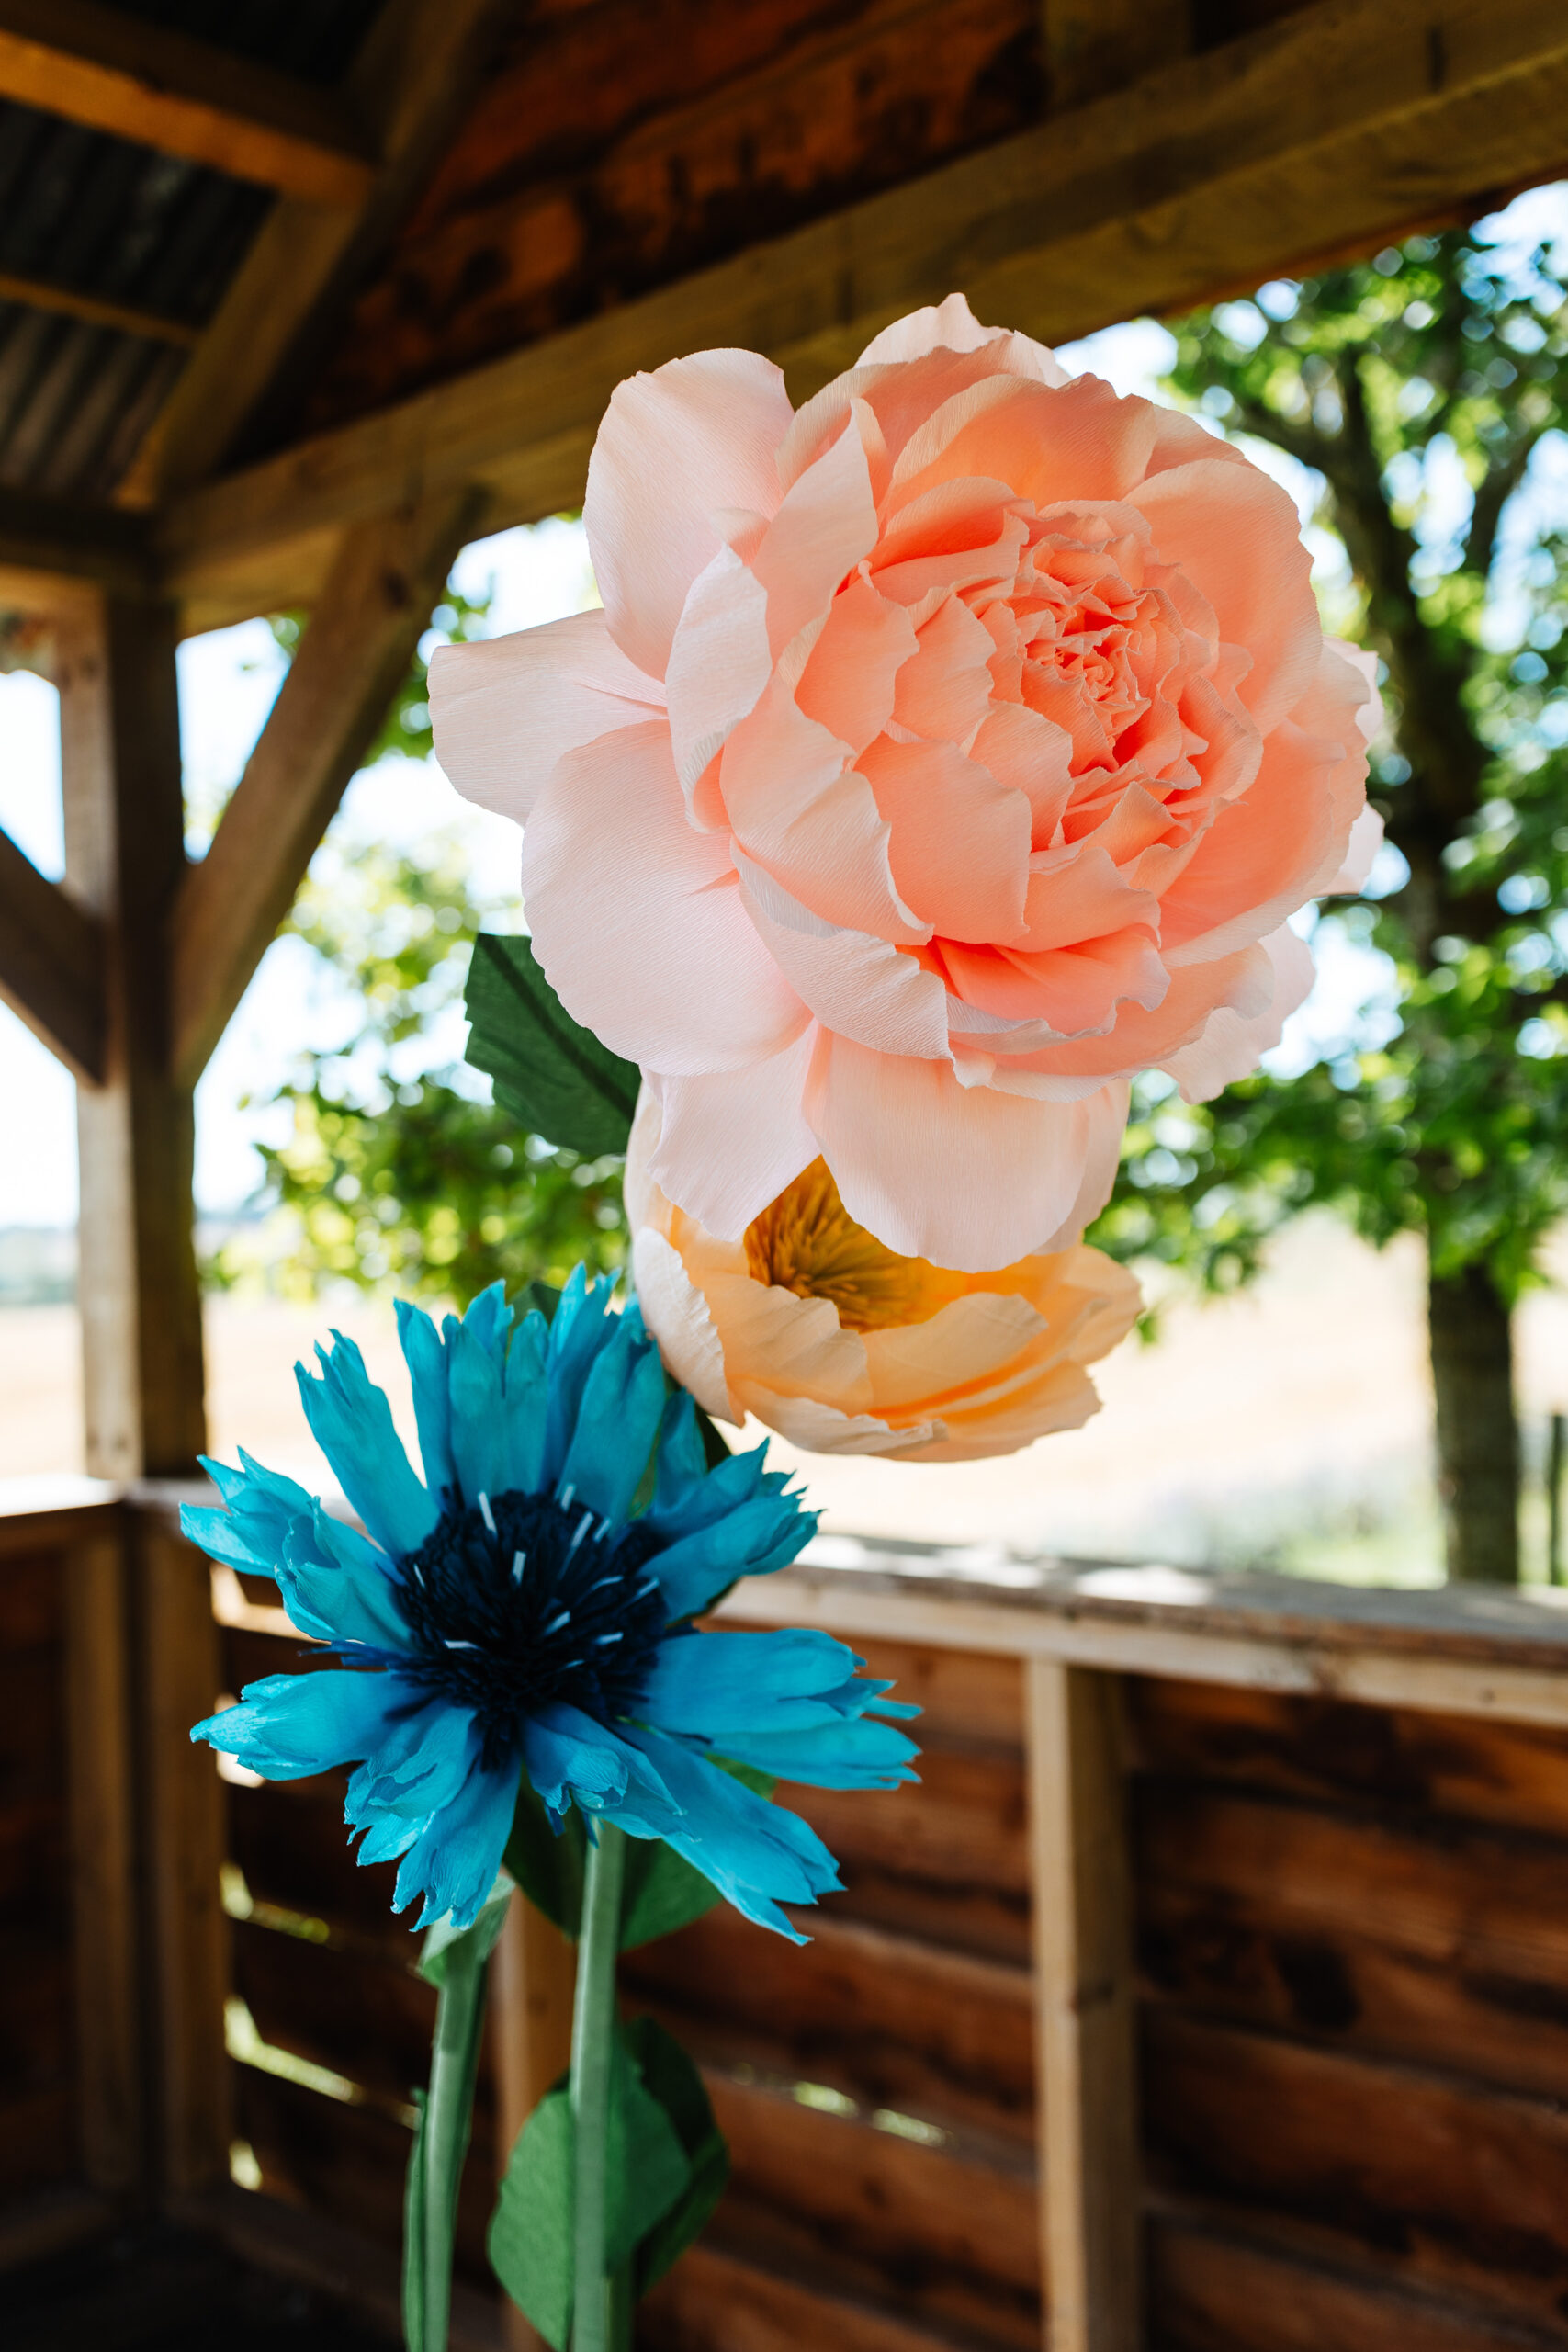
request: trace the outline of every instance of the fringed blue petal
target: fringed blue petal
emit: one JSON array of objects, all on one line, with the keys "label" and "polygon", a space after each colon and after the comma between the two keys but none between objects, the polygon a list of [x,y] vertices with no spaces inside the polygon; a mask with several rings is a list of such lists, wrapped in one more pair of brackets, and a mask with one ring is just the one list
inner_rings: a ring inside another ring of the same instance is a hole
[{"label": "fringed blue petal", "polygon": [[391,1676],[324,1668],[298,1675],[272,1676],[245,1687],[240,1704],[193,1726],[191,1740],[207,1740],[216,1750],[236,1756],[246,1767],[272,1780],[300,1779],[367,1755],[382,1741],[388,1730],[389,1710],[403,1696],[400,1684]]},{"label": "fringed blue petal", "polygon": [[314,1379],[301,1364],[295,1367],[301,1397],[311,1430],[338,1478],[343,1492],[373,1537],[396,1558],[415,1551],[438,1521],[440,1506],[413,1473],[395,1430],[387,1396],[371,1383],[355,1343],[334,1332],[333,1350],[316,1348],[322,1376]]},{"label": "fringed blue petal", "polygon": [[645,1686],[641,1713],[663,1729],[710,1738],[722,1747],[724,1735],[736,1728],[777,1731],[829,1724],[847,1712],[858,1713],[855,1695],[863,1690],[863,1705],[875,1696],[875,1686],[857,1684],[856,1669],[863,1662],[841,1643],[820,1632],[797,1630],[759,1633],[720,1632],[681,1634],[663,1641]]},{"label": "fringed blue petal", "polygon": [[181,1511],[181,1532],[212,1557],[246,1571],[275,1575],[284,1554],[290,1528],[296,1518],[310,1518],[314,1499],[291,1479],[265,1469],[241,1450],[241,1468],[234,1469],[202,1456],[203,1464],[228,1503],[227,1510],[203,1506],[183,1506]]},{"label": "fringed blue petal", "polygon": [[470,1339],[485,1350],[493,1359],[499,1371],[506,1354],[506,1335],[513,1318],[513,1310],[506,1303],[503,1282],[497,1280],[483,1290],[473,1299],[463,1319],[463,1327]]},{"label": "fringed blue petal", "polygon": [[779,1906],[783,1903],[807,1904],[841,1885],[833,1859],[812,1829],[798,1816],[755,1795],[731,1775],[689,1753],[681,1744],[655,1731],[628,1730],[626,1736],[648,1756],[683,1816],[676,1828],[662,1832],[668,1843],[716,1887],[742,1914],[798,1943],[806,1940]]},{"label": "fringed blue petal", "polygon": [[451,1416],[445,1347],[432,1317],[400,1297],[395,1304],[400,1346],[409,1369],[425,1486],[432,1495],[440,1498],[453,1486],[455,1476],[451,1440]]},{"label": "fringed blue petal", "polygon": [[476,1746],[472,1766],[458,1795],[439,1813],[426,1818],[403,1855],[396,1883],[394,1907],[400,1911],[421,1895],[423,1903],[414,1925],[420,1928],[446,1917],[459,1929],[472,1924],[494,1883],[511,1829],[521,1778],[521,1765],[517,1757],[492,1770],[479,1764]]},{"label": "fringed blue petal", "polygon": [[919,1780],[912,1765],[919,1752],[913,1743],[891,1725],[868,1716],[840,1718],[819,1726],[725,1732],[713,1742],[717,1751],[766,1772],[776,1779],[831,1789],[889,1789]]},{"label": "fringed blue petal", "polygon": [[542,1485],[547,1436],[547,1361],[548,1329],[541,1314],[533,1309],[515,1330],[506,1362],[504,1376],[506,1489],[526,1492],[536,1492]]},{"label": "fringed blue petal", "polygon": [[548,1389],[545,1449],[539,1483],[542,1489],[557,1486],[577,1427],[584,1387],[599,1351],[613,1334],[607,1324],[615,1283],[607,1278],[590,1283],[583,1265],[578,1264],[564,1287],[549,1327],[547,1358]]},{"label": "fringed blue petal", "polygon": [[647,1465],[663,1414],[665,1383],[657,1348],[646,1336],[640,1314],[631,1306],[615,1318],[584,1381],[576,1422],[557,1481],[561,1493],[570,1487],[578,1499],[615,1524],[626,1521]]},{"label": "fringed blue petal", "polygon": [[302,1632],[320,1639],[367,1644],[379,1650],[406,1648],[409,1637],[386,1555],[355,1531],[336,1521],[317,1503],[310,1519],[297,1518],[290,1526],[276,1577],[290,1620]]},{"label": "fringed blue petal", "polygon": [[[507,1481],[506,1428],[503,1399],[503,1363],[469,1322],[450,1328],[447,1341],[448,1382],[451,1408],[452,1450],[462,1502],[474,1508],[481,1494],[490,1497],[503,1491]],[[470,1309],[470,1319],[479,1315],[482,1299]]]},{"label": "fringed blue petal", "polygon": [[[729,1585],[743,1576],[771,1574],[793,1560],[816,1529],[818,1514],[802,1510],[798,1497],[776,1493],[758,1496],[698,1528],[649,1559],[649,1571],[659,1579],[671,1620],[698,1612]],[[710,1475],[710,1484],[723,1475],[722,1470]]]},{"label": "fringed blue petal", "polygon": [[659,1442],[653,1511],[662,1522],[672,1518],[684,1496],[706,1476],[706,1459],[694,1397],[682,1388],[671,1395],[665,1405]]}]

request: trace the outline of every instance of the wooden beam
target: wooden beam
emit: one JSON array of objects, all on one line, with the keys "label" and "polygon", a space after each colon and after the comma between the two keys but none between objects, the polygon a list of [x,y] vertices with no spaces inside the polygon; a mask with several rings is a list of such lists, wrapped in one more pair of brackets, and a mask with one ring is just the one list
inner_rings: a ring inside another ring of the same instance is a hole
[{"label": "wooden beam", "polygon": [[250,60],[88,0],[0,0],[0,96],[319,204],[349,206],[362,199],[373,170],[354,119],[331,94]]},{"label": "wooden beam", "polygon": [[[66,581],[91,582],[130,594],[152,589],[153,582],[145,526],[141,517],[0,487],[0,595],[27,610],[52,610],[60,601],[57,583]],[[37,582],[15,581],[13,573],[37,574]]]},{"label": "wooden beam", "polygon": [[87,1469],[104,1478],[187,1475],[205,1443],[200,1307],[192,1231],[193,1110],[189,1092],[168,1080],[165,923],[185,866],[174,613],[164,605],[111,594],[93,595],[62,619],[56,639],[68,886],[103,926],[106,1037],[101,1084],[77,1090],[81,1192],[78,1298],[83,1334]]},{"label": "wooden beam", "polygon": [[446,489],[403,514],[361,526],[347,534],[314,616],[206,857],[187,871],[174,909],[171,931],[172,1066],[177,1084],[193,1087],[289,906],[312,853],[407,670],[468,527],[472,499]]},{"label": "wooden beam", "polygon": [[259,232],[189,366],[176,383],[118,495],[122,505],[147,506],[206,477],[223,456],[320,307],[359,272],[414,198],[477,85],[507,10],[504,0],[391,0],[380,11],[345,84],[344,98],[369,131],[382,164],[355,204],[327,211],[299,198],[283,197]]},{"label": "wooden beam", "polygon": [[119,1512],[110,1525],[85,1526],[65,1555],[69,1781],[82,2169],[90,2186],[111,2196],[126,2196],[143,2177],[145,2112],[137,1938],[126,1521]]},{"label": "wooden beam", "polygon": [[[780,359],[799,399],[852,361],[868,334],[905,311],[962,286],[979,315],[1059,342],[1130,314],[1181,308],[1242,278],[1255,283],[1321,254],[1551,171],[1568,159],[1568,17],[1558,0],[1323,0],[1247,38],[1149,74],[1128,89],[354,424],[175,500],[157,529],[173,591],[208,565],[383,510],[420,487],[476,481],[486,492],[485,528],[529,520],[580,501],[593,433],[615,384],[629,372],[705,345],[748,345]],[[273,594],[288,601],[282,567]]]},{"label": "wooden beam", "polygon": [[200,341],[200,329],[154,312],[76,291],[41,280],[0,271],[0,302],[15,302],[144,339],[192,349]]},{"label": "wooden beam", "polygon": [[62,888],[43,876],[4,831],[0,831],[0,994],[42,1042],[80,1078],[96,1084],[103,1078],[105,1047],[104,955],[101,924]]},{"label": "wooden beam", "polygon": [[1129,85],[1187,54],[1191,40],[1190,0],[1043,0],[1043,36],[1049,107],[1055,114]]},{"label": "wooden beam", "polygon": [[1142,2341],[1139,2157],[1135,2098],[1131,1875],[1117,1678],[1037,1658],[1025,1669],[1037,2050],[1038,2165],[1044,2282],[1044,2341],[1050,2352],[1138,2352]]},{"label": "wooden beam", "polygon": [[222,1790],[214,1756],[189,1740],[189,1725],[212,1712],[222,1686],[219,1638],[210,1606],[209,1563],[152,1509],[130,1513],[136,1595],[136,1702],[149,1986],[154,2042],[157,2177],[164,2194],[198,2192],[227,2183],[231,2137],[231,2072],[224,2054],[224,2001],[230,1989],[229,1926],[221,1905],[220,1873],[227,1845]]}]

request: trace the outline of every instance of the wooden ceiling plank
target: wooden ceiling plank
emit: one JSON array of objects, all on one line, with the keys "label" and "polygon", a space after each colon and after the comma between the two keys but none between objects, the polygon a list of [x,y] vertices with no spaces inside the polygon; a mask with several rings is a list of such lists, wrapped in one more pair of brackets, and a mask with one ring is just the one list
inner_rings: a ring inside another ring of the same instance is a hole
[{"label": "wooden ceiling plank", "polygon": [[980,315],[1060,342],[1124,316],[1185,307],[1244,278],[1255,283],[1319,254],[1551,173],[1568,160],[1568,17],[1558,0],[1319,0],[1319,5],[1218,51],[1181,61],[1104,99],[344,427],[323,434],[174,503],[155,527],[173,590],[207,562],[374,514],[419,488],[478,481],[488,494],[483,527],[495,529],[580,503],[592,438],[615,382],[703,345],[749,345],[780,359],[799,399],[852,361],[870,334],[903,311],[961,285]]},{"label": "wooden ceiling plank", "polygon": [[170,1012],[173,1075],[177,1085],[194,1085],[286,913],[327,823],[383,718],[443,591],[450,564],[472,526],[473,493],[444,490],[400,514],[375,519],[345,533],[318,606],[206,856],[186,874],[172,914]]},{"label": "wooden ceiling plank", "polygon": [[88,0],[0,0],[0,96],[321,205],[354,205],[362,199],[372,179],[373,165],[353,118],[332,94],[242,57]]},{"label": "wooden ceiling plank", "polygon": [[0,271],[0,302],[16,302],[147,340],[192,349],[199,343],[202,330],[157,313],[9,272]]},{"label": "wooden ceiling plank", "polygon": [[43,1044],[79,1078],[98,1084],[104,1069],[105,1016],[102,933],[100,924],[58,885],[44,877],[6,834],[0,831],[0,994]]},{"label": "wooden ceiling plank", "polygon": [[371,133],[382,166],[355,204],[330,209],[286,194],[264,223],[192,360],[175,384],[117,496],[120,505],[145,507],[208,477],[284,365],[302,330],[339,281],[357,271],[411,203],[472,91],[505,12],[506,0],[393,0],[381,11],[344,86],[344,100]]}]

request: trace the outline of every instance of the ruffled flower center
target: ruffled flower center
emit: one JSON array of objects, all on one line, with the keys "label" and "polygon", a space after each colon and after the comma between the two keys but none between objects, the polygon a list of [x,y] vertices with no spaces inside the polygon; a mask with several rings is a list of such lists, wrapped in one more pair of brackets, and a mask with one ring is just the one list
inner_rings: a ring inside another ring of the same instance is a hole
[{"label": "ruffled flower center", "polygon": [[786,1289],[800,1298],[825,1298],[836,1307],[842,1327],[863,1331],[925,1322],[968,1288],[965,1278],[919,1259],[898,1256],[850,1217],[824,1159],[818,1158],[748,1227],[743,1239],[749,1270],[758,1283]]},{"label": "ruffled flower center", "polygon": [[560,1498],[515,1490],[480,1498],[477,1507],[449,1508],[422,1545],[400,1563],[400,1605],[411,1633],[410,1655],[396,1661],[402,1675],[476,1715],[488,1770],[516,1750],[524,1719],[551,1702],[564,1702],[604,1724],[635,1712],[669,1616],[660,1589],[646,1565],[661,1545],[641,1520],[617,1528],[572,1499],[570,1489]]}]

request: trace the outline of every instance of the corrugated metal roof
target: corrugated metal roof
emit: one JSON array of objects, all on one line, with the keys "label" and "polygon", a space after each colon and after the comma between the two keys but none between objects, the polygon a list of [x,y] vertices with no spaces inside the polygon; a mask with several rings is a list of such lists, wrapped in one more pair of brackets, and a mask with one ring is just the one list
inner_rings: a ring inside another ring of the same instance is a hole
[{"label": "corrugated metal roof", "polygon": [[[178,327],[199,328],[211,317],[274,200],[265,190],[122,139],[82,128],[34,108],[0,102],[0,274],[152,313]],[[0,300],[0,483],[91,500],[107,498],[186,360],[179,345],[62,315],[22,300]],[[122,11],[321,85],[340,80],[380,6],[377,0],[121,0]]]}]

